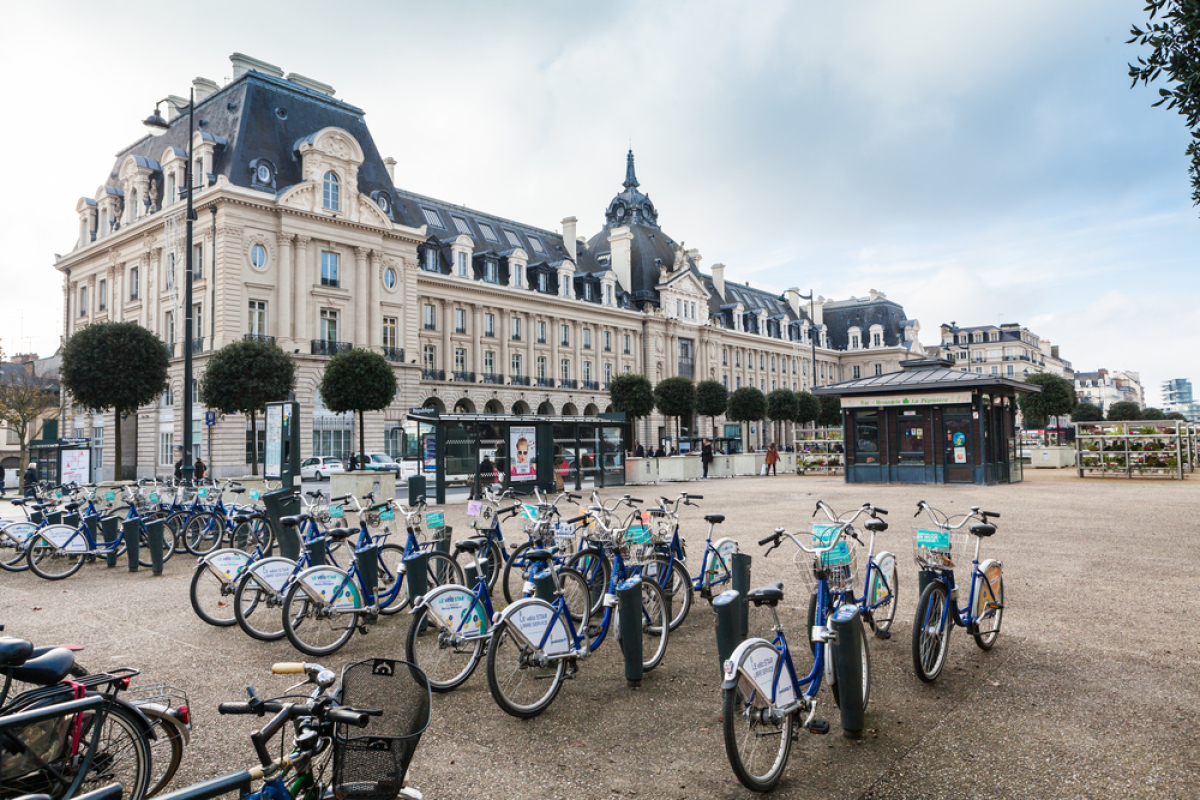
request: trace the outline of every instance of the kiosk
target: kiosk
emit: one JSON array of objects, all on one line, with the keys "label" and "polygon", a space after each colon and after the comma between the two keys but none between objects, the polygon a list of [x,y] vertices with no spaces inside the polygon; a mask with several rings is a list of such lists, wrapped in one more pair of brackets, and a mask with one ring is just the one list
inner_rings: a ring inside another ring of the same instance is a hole
[{"label": "kiosk", "polygon": [[978,484],[1015,483],[1024,479],[1015,424],[1017,394],[1041,391],[1038,386],[996,375],[987,375],[955,369],[952,361],[940,359],[915,359],[902,362],[900,371],[815,388],[814,393],[841,397],[845,444],[845,481],[849,483]]}]

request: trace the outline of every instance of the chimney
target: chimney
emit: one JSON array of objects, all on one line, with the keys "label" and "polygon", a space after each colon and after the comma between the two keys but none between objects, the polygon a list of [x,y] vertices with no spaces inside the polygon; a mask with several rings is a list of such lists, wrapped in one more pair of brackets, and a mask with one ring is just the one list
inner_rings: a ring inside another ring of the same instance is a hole
[{"label": "chimney", "polygon": [[824,326],[823,319],[823,307],[826,301],[826,299],[822,296],[818,296],[814,302],[813,307],[813,324],[820,326]]},{"label": "chimney", "polygon": [[566,251],[567,256],[573,264],[577,262],[577,238],[576,234],[577,222],[577,218],[573,216],[569,216],[562,220],[562,236]]},{"label": "chimney", "polygon": [[284,76],[282,69],[274,65],[246,55],[236,52],[230,55],[230,59],[233,70],[233,80],[236,80],[244,74],[250,71],[254,71],[280,78]]},{"label": "chimney", "polygon": [[395,185],[395,167],[397,163],[396,159],[389,156],[384,159],[384,164],[389,176],[390,181]]},{"label": "chimney", "polygon": [[713,265],[711,269],[714,286],[720,298],[724,301],[725,297],[724,274],[725,265],[722,262]]},{"label": "chimney", "polygon": [[205,99],[217,91],[219,87],[215,82],[209,79],[201,77],[193,78],[192,84],[195,100],[198,103]]},{"label": "chimney", "polygon": [[787,302],[791,310],[796,316],[800,316],[800,294],[798,288],[789,288],[785,294]]},{"label": "chimney", "polygon": [[611,249],[611,268],[617,279],[621,289],[628,293],[632,293],[633,289],[631,280],[632,264],[632,255],[631,250],[633,235],[628,226],[611,228],[608,239]]},{"label": "chimney", "polygon": [[334,88],[329,85],[293,72],[286,75],[286,80],[299,84],[313,91],[329,96],[333,96],[335,92]]},{"label": "chimney", "polygon": [[177,110],[177,106],[185,109],[188,103],[188,98],[175,95],[169,95],[167,100],[172,101],[167,104],[167,121],[169,122],[180,116],[180,112]]}]

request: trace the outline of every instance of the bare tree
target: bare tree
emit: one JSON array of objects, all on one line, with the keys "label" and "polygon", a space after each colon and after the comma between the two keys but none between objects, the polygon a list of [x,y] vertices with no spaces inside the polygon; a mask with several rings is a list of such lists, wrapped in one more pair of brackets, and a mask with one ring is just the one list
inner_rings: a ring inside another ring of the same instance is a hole
[{"label": "bare tree", "polygon": [[47,411],[58,406],[60,401],[57,380],[49,377],[35,375],[28,365],[6,364],[0,374],[0,420],[18,435],[20,446],[20,465],[26,464],[28,442],[41,430],[43,419]]}]

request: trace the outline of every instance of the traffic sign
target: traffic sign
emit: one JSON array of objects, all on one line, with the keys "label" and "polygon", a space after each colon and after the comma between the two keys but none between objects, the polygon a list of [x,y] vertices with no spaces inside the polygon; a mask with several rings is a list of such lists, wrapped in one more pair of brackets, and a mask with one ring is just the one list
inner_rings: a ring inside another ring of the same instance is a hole
[{"label": "traffic sign", "polygon": [[217,413],[214,411],[206,411],[205,416],[205,424],[208,426],[215,426],[217,419]]}]

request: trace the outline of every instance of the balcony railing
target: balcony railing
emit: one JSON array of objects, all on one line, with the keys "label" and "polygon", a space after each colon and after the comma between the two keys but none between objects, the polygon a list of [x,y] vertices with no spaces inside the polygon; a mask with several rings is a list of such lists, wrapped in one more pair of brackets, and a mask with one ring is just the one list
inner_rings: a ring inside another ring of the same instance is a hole
[{"label": "balcony railing", "polygon": [[554,388],[554,379],[545,377],[536,377],[534,386],[548,388]]},{"label": "balcony railing", "polygon": [[509,377],[511,385],[518,386],[530,386],[530,376],[513,375]]},{"label": "balcony railing", "polygon": [[453,381],[460,382],[475,383],[475,373],[471,371],[456,371],[453,372]]},{"label": "balcony railing", "polygon": [[577,379],[562,379],[559,384],[561,388],[567,388],[572,389],[577,388]]},{"label": "balcony railing", "polygon": [[445,371],[443,370],[427,368],[422,368],[422,380],[433,381],[445,381]]},{"label": "balcony railing", "polygon": [[512,342],[513,341],[521,341],[521,334],[519,333],[513,333],[511,337]]},{"label": "balcony railing", "polygon": [[275,337],[257,333],[246,333],[243,337],[244,340],[266,342],[271,344],[275,344]]},{"label": "balcony railing", "polygon": [[496,373],[482,373],[482,382],[485,384],[496,384],[503,385],[503,376]]},{"label": "balcony railing", "polygon": [[176,349],[175,342],[167,342],[163,344],[168,354],[168,358],[174,358]]},{"label": "balcony railing", "polygon": [[401,363],[405,362],[405,352],[403,348],[385,346],[381,348],[385,359],[389,361]]},{"label": "balcony railing", "polygon": [[191,352],[194,354],[204,352],[204,337],[193,337],[191,345]]},{"label": "balcony railing", "polygon": [[323,339],[311,340],[311,355],[317,355],[330,356],[349,351],[354,347],[352,343]]},{"label": "balcony railing", "polygon": [[588,390],[595,391],[599,390],[600,386],[599,381],[586,380],[582,382],[582,390]]}]

